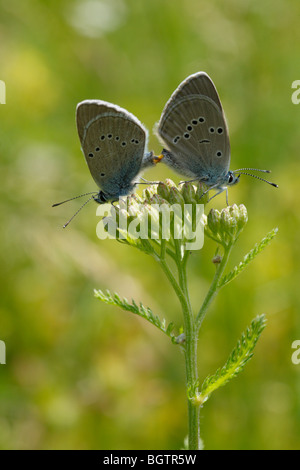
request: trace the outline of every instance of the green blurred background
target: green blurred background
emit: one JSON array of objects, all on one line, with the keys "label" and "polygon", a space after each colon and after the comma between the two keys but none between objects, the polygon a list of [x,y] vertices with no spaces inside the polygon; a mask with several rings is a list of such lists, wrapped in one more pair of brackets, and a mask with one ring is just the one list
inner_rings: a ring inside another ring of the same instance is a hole
[{"label": "green blurred background", "polygon": [[[292,341],[300,339],[299,238],[299,145],[300,107],[291,103],[292,81],[300,79],[299,40],[299,0],[141,0],[11,1],[0,0],[0,79],[6,82],[6,104],[0,106],[1,204],[1,268],[0,339],[6,342],[6,365],[0,365],[0,449],[180,449],[187,431],[184,361],[182,353],[151,325],[132,315],[100,303],[93,295],[93,288],[109,289],[150,306],[156,314],[181,326],[179,306],[163,274],[152,258],[112,240],[102,242],[96,238],[96,204],[89,204],[65,231],[61,226],[80,206],[79,200],[53,210],[52,203],[96,189],[81,152],[75,125],[75,106],[82,99],[102,99],[116,103],[138,116],[150,131],[149,148],[158,153],[161,148],[152,130],[169,96],[185,77],[202,69],[212,77],[218,89],[229,123],[232,152],[231,169],[247,166],[272,169],[272,180],[280,184],[278,190],[245,176],[229,193],[230,203],[245,203],[250,218],[230,261],[231,268],[273,227],[279,226],[279,235],[244,273],[222,291],[207,316],[199,340],[199,372],[202,379],[224,364],[241,333],[257,314],[266,313],[269,322],[257,346],[254,357],[241,375],[211,397],[202,411],[201,430],[206,449],[300,449],[300,367],[291,363]],[[203,249],[192,255],[189,274],[193,304],[198,308],[213,275],[214,244],[207,240]],[[155,180],[170,177],[177,183],[181,178],[162,164],[145,174],[147,178]],[[212,201],[208,207],[224,207],[224,194]]]}]

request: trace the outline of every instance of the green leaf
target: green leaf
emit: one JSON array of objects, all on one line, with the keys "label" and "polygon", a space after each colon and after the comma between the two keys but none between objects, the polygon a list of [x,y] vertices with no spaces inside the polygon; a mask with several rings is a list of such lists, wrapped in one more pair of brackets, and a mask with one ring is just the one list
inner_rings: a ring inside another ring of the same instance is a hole
[{"label": "green leaf", "polygon": [[237,345],[231,354],[223,368],[218,369],[215,374],[207,377],[202,385],[201,392],[195,396],[191,398],[195,405],[203,405],[203,403],[207,401],[211,394],[220,387],[225,385],[229,380],[237,376],[243,369],[252,356],[254,348],[266,324],[265,315],[259,315],[251,323],[250,327],[248,327],[246,333],[243,333],[241,338],[238,342]]},{"label": "green leaf", "polygon": [[267,234],[261,241],[260,243],[256,244],[252,250],[244,257],[243,261],[240,262],[238,266],[235,266],[233,270],[222,278],[218,284],[218,288],[220,288],[227,284],[237,277],[255,257],[268,245],[278,232],[278,228],[275,228]]},{"label": "green leaf", "polygon": [[165,319],[161,320],[158,316],[154,315],[152,311],[149,307],[145,307],[141,302],[138,306],[134,300],[130,304],[126,298],[121,299],[117,293],[112,293],[108,290],[104,292],[100,290],[94,290],[95,297],[107,304],[112,305],[118,306],[124,310],[140,316],[155,326],[173,340],[174,335],[172,332],[174,327],[172,323],[166,325]]}]

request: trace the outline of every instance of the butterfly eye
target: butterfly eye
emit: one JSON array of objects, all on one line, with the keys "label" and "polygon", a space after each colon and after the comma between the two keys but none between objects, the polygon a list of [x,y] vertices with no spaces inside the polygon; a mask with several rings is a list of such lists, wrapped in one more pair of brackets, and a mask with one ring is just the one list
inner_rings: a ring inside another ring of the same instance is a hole
[{"label": "butterfly eye", "polygon": [[234,179],[234,175],[231,173],[230,173],[228,181],[230,183],[232,183]]}]

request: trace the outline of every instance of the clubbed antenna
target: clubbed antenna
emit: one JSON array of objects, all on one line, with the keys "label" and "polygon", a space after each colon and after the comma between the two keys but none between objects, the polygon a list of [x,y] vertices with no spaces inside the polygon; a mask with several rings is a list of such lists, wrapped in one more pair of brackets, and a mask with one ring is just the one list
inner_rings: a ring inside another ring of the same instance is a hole
[{"label": "clubbed antenna", "polygon": [[74,197],[71,198],[66,200],[59,203],[56,203],[51,206],[54,207],[55,207],[70,201],[75,199],[80,198],[84,196],[92,194],[96,194],[98,192],[87,192],[89,193],[85,193],[81,195]]},{"label": "clubbed antenna", "polygon": [[69,224],[81,210],[92,198],[93,200],[93,196],[91,196],[88,200],[84,202],[84,203],[75,213],[63,226],[63,228],[66,228]]},{"label": "clubbed antenna", "polygon": [[253,168],[241,168],[243,169],[234,170],[233,174],[234,173],[238,173],[239,177],[242,174],[250,176],[260,180],[269,184],[273,186],[274,187],[278,187],[278,185],[265,179],[253,174],[246,172],[249,171],[259,171],[265,173],[271,173],[271,171],[269,170],[265,170]]},{"label": "clubbed antenna", "polygon": [[94,196],[93,195],[98,193],[96,192],[88,192],[90,193],[85,193],[81,195],[68,199],[59,203],[56,203],[51,206],[54,207],[55,207],[70,201],[84,196],[92,194],[92,196],[86,201],[84,203],[76,212],[63,226],[63,228],[66,228],[69,224],[81,210]]}]

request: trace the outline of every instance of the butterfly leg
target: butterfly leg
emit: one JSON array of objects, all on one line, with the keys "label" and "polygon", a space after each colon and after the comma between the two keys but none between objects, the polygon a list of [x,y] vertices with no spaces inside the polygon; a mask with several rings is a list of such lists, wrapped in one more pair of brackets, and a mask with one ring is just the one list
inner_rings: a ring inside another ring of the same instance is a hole
[{"label": "butterfly leg", "polygon": [[217,191],[212,197],[211,196],[207,202],[209,202],[215,197],[220,194],[225,190],[226,190],[226,202],[228,206],[228,192],[227,187],[221,187],[217,184],[216,184],[212,186],[210,186],[206,191],[205,190],[201,196],[201,198],[211,190],[214,189],[218,190]]},{"label": "butterfly leg", "polygon": [[181,181],[177,184],[180,185],[186,183],[191,183],[197,181],[198,183],[199,179],[198,177],[197,179],[194,179],[185,181]]},{"label": "butterfly leg", "polygon": [[162,182],[158,181],[160,182],[149,181],[145,179],[142,177],[139,178],[144,181],[142,182],[137,182],[136,185],[141,184],[148,184],[150,185],[153,184],[151,185],[156,184],[162,184]]},{"label": "butterfly leg", "polygon": [[[227,188],[220,188],[222,189],[218,189],[220,190],[214,194],[211,198],[209,198],[208,202],[209,202],[214,198],[220,194],[225,190],[226,190],[226,201],[227,205],[229,205],[228,202],[228,193]],[[208,189],[215,189],[212,187],[210,188]],[[204,193],[205,194],[207,191]]]}]

